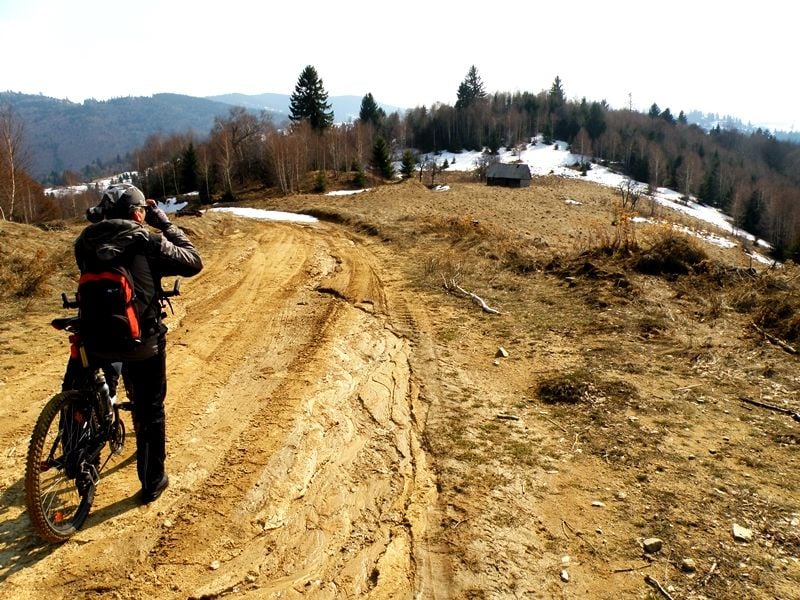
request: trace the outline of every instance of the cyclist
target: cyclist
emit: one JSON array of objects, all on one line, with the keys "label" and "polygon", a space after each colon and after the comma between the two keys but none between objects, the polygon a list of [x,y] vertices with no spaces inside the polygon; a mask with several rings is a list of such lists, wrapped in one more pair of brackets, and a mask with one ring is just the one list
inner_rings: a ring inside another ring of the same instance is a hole
[{"label": "cyclist", "polygon": [[[161,321],[161,308],[157,298],[161,288],[161,278],[165,276],[192,276],[202,271],[201,257],[183,231],[173,224],[152,199],[147,199],[137,187],[129,184],[117,184],[106,189],[99,204],[87,211],[87,217],[93,223],[86,227],[75,241],[75,257],[81,273],[92,270],[100,263],[114,261],[127,267],[133,278],[136,302],[140,317],[142,342],[132,351],[100,354],[92,358],[105,363],[121,362],[123,379],[128,397],[132,404],[137,446],[137,471],[141,484],[140,501],[146,505],[158,498],[170,483],[165,471],[166,437],[164,402],[166,394],[166,327]],[[160,234],[154,233],[144,227],[145,223],[159,230]]]}]

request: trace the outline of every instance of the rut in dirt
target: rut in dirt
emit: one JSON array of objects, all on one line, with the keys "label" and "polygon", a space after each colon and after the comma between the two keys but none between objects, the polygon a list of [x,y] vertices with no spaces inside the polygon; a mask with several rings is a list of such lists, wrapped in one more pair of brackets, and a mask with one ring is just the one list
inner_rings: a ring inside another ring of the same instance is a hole
[{"label": "rut in dirt", "polygon": [[[388,328],[387,298],[374,257],[334,230],[273,226],[243,246],[219,253],[211,270],[191,288],[194,295],[173,322],[170,389],[182,398],[169,407],[170,469],[173,483],[154,509],[121,506],[120,512],[91,523],[70,543],[8,580],[8,589],[22,593],[53,590],[78,596],[102,591],[123,598],[221,597],[235,590],[260,597],[290,592],[316,597],[408,597],[425,588],[416,564],[424,564],[428,507],[437,493],[420,444],[419,424],[413,412],[420,398],[409,367],[413,343]],[[98,512],[124,498],[132,476],[116,473],[104,484]],[[74,573],[93,572],[92,578],[57,578],[46,567],[54,559]]]}]

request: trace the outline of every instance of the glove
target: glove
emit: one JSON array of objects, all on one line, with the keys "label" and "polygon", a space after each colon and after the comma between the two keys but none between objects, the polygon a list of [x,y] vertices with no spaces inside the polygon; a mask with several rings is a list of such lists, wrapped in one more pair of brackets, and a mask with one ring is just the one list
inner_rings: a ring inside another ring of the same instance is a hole
[{"label": "glove", "polygon": [[167,230],[171,225],[171,223],[165,212],[157,206],[152,206],[148,205],[146,211],[145,222],[149,225],[161,231]]}]

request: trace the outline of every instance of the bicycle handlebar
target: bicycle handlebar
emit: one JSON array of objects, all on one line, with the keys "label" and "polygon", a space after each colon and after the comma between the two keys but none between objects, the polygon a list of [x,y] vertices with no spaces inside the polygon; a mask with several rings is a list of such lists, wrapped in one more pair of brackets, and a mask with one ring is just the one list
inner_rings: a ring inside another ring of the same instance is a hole
[{"label": "bicycle handlebar", "polygon": [[[161,289],[159,293],[159,299],[166,299],[172,297],[179,296],[181,284],[179,279],[175,279],[172,290],[167,290]],[[61,293],[62,303],[62,307],[66,309],[70,309],[80,308],[77,299],[71,300],[67,297],[67,293]]]}]

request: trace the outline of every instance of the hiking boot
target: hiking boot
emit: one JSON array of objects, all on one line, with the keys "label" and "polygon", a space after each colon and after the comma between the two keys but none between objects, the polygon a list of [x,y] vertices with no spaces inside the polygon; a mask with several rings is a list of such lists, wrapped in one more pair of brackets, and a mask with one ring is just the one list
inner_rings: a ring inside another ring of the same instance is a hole
[{"label": "hiking boot", "polygon": [[165,473],[153,489],[147,489],[143,488],[140,495],[140,499],[143,504],[148,504],[158,499],[163,492],[169,485],[169,479],[167,474]]}]

